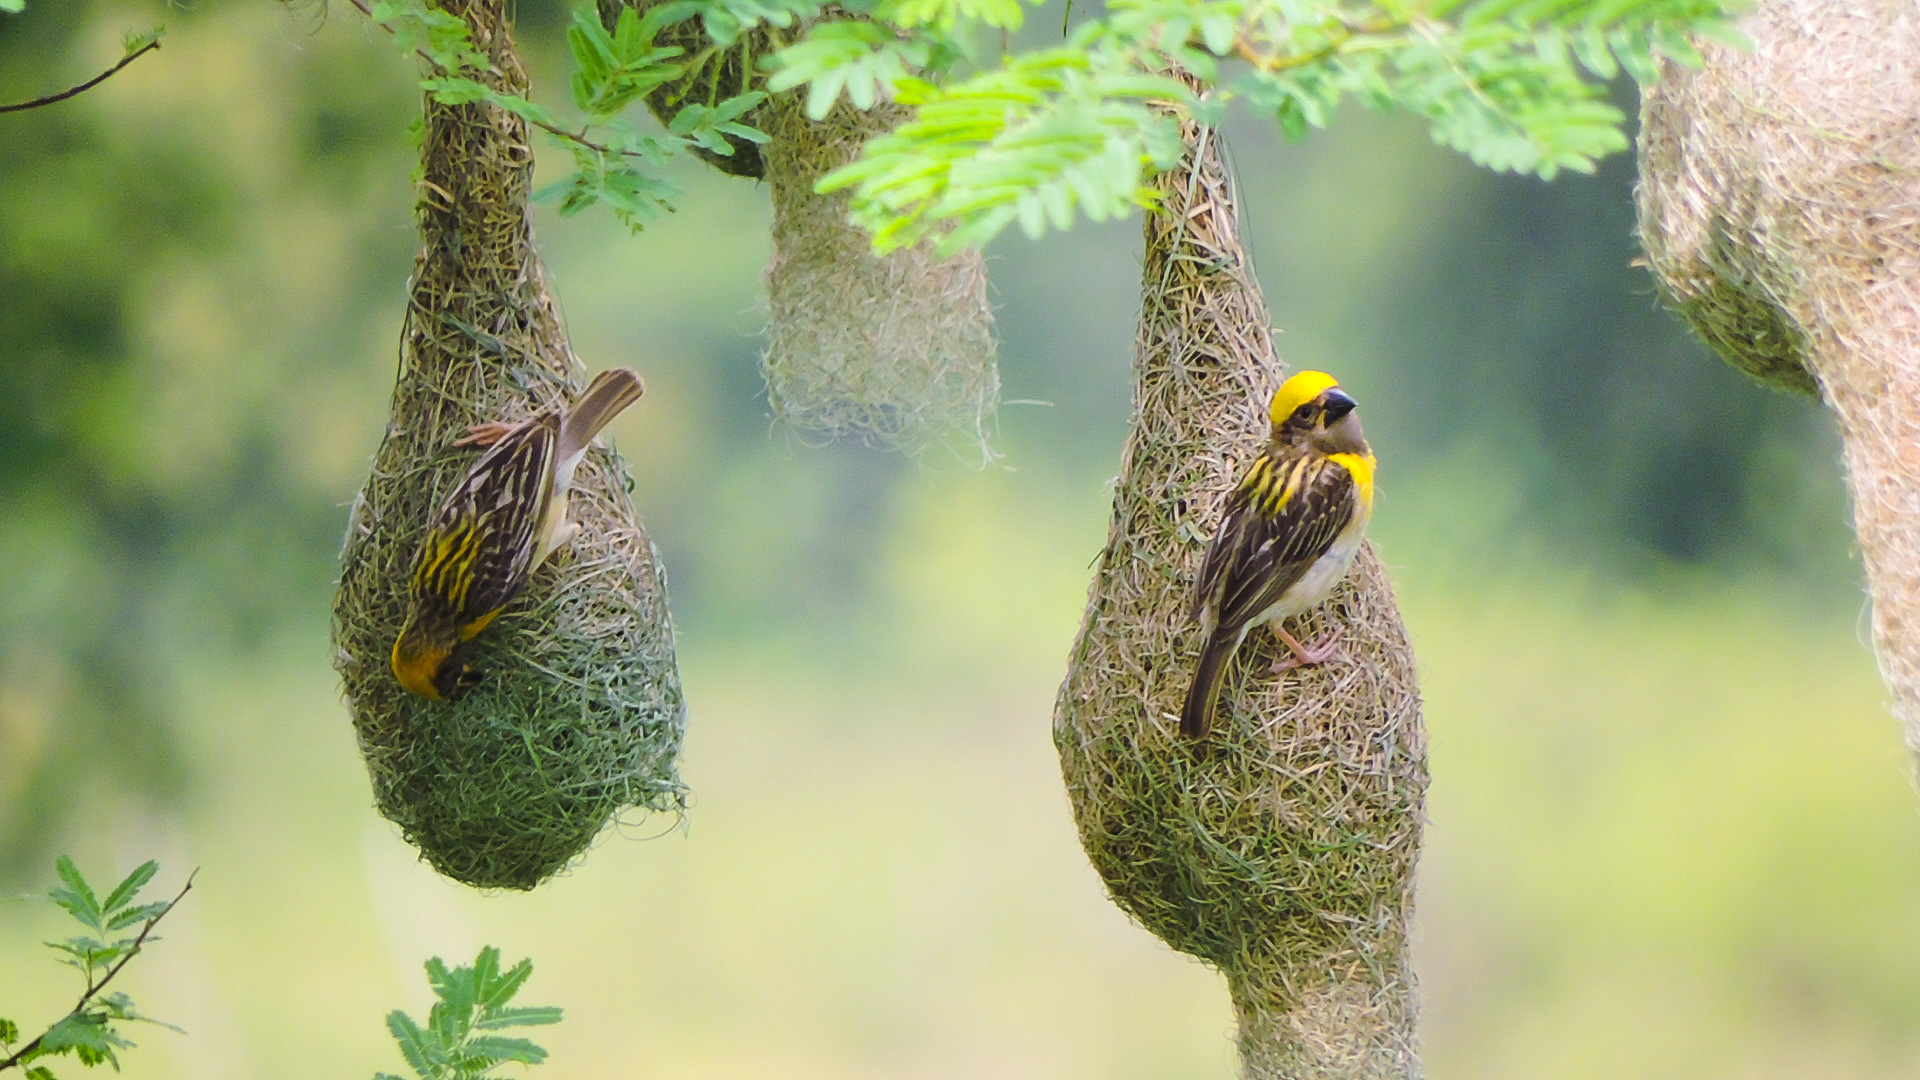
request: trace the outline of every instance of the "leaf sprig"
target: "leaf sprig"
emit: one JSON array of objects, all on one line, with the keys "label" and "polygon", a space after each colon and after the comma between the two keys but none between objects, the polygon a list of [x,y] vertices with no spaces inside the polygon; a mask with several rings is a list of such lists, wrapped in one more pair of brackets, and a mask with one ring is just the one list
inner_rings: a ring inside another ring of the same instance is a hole
[{"label": "leaf sprig", "polygon": [[[546,1050],[527,1038],[498,1034],[510,1028],[556,1024],[563,1018],[557,1007],[515,1006],[508,1004],[533,972],[530,959],[502,971],[499,950],[489,945],[481,950],[472,966],[450,968],[437,956],[425,964],[429,982],[437,997],[424,1026],[399,1009],[389,1014],[386,1023],[408,1065],[420,1080],[479,1080],[496,1075],[495,1068],[508,1064],[538,1065],[546,1059]],[[374,1080],[405,1080],[395,1074],[379,1073]]]},{"label": "leaf sprig", "polygon": [[154,928],[192,888],[192,874],[171,901],[138,903],[138,894],[159,870],[152,860],[133,870],[101,900],[69,857],[61,855],[55,869],[64,886],[49,891],[48,898],[80,923],[85,933],[46,945],[62,954],[62,962],[82,973],[84,988],[75,1007],[40,1034],[20,1045],[20,1029],[14,1021],[0,1017],[0,1069],[22,1067],[28,1080],[54,1080],[54,1073],[39,1061],[69,1054],[86,1067],[105,1064],[119,1070],[118,1051],[135,1045],[116,1026],[129,1021],[144,1021],[179,1030],[138,1013],[130,997],[120,992],[106,992],[106,987],[146,945],[159,939],[151,935]]}]

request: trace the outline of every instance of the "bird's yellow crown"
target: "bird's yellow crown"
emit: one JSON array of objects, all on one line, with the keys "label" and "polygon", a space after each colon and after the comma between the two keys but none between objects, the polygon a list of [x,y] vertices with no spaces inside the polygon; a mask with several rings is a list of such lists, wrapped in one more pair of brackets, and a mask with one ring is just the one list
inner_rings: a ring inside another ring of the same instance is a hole
[{"label": "bird's yellow crown", "polygon": [[1302,405],[1312,400],[1329,389],[1339,386],[1338,381],[1324,371],[1308,370],[1293,375],[1274,393],[1270,408],[1271,422],[1277,426]]}]

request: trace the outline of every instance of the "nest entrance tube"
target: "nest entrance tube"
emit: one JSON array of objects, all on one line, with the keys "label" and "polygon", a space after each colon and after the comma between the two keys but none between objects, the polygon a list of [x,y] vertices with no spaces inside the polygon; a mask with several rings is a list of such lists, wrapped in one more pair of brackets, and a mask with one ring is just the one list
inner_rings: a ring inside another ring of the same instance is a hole
[{"label": "nest entrance tube", "polygon": [[1363,550],[1345,584],[1296,631],[1308,640],[1340,626],[1340,652],[1327,663],[1270,677],[1277,646],[1265,631],[1250,635],[1226,677],[1214,732],[1200,743],[1181,738],[1177,720],[1201,642],[1188,613],[1199,562],[1236,476],[1268,438],[1267,400],[1283,379],[1266,311],[1238,233],[1230,181],[1215,133],[1190,121],[1182,124],[1186,160],[1157,179],[1163,207],[1147,217],[1142,311],[1136,348],[1134,418],[1118,479],[1110,531],[1056,707],[1053,732],[1083,845],[1116,903],[1169,944],[1221,969],[1237,1014],[1244,1075],[1261,1080],[1417,1078],[1415,984],[1406,949],[1426,779],[1425,744],[1412,655],[1388,581],[1370,550]]},{"label": "nest entrance tube", "polygon": [[[435,511],[472,462],[474,452],[450,445],[473,423],[521,418],[578,394],[585,383],[559,321],[531,235],[527,202],[532,163],[524,122],[484,104],[448,105],[427,99],[417,219],[422,241],[412,279],[389,426],[350,516],[334,613],[335,659],[379,808],[441,873],[476,887],[533,888],[581,853],[612,817],[628,809],[679,810],[684,794],[676,766],[684,715],[662,567],[626,496],[626,472],[618,457],[601,446],[591,449],[575,475],[569,513],[580,531],[537,572],[525,592],[476,640],[470,658],[482,683],[450,703],[419,698],[400,688],[387,661],[407,612],[411,560]],[[491,58],[499,90],[524,95],[527,79],[511,43],[504,0],[451,0],[441,6],[468,22],[474,44]]]},{"label": "nest entrance tube", "polygon": [[1858,537],[1872,597],[1875,650],[1911,751],[1920,756],[1920,121],[1920,7],[1911,0],[1767,0],[1739,22],[1752,50],[1702,42],[1699,71],[1665,62],[1660,80],[1644,89],[1637,196],[1641,243],[1665,297],[1722,358],[1772,384],[1820,394],[1839,421]]}]

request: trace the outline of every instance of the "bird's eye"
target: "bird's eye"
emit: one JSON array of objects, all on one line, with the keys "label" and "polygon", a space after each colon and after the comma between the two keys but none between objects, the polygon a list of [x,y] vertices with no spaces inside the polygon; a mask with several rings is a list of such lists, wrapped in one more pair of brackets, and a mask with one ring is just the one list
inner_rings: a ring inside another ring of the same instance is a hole
[{"label": "bird's eye", "polygon": [[1308,403],[1302,405],[1295,410],[1292,415],[1293,420],[1304,423],[1308,422],[1312,419],[1314,411],[1314,407],[1312,403]]}]

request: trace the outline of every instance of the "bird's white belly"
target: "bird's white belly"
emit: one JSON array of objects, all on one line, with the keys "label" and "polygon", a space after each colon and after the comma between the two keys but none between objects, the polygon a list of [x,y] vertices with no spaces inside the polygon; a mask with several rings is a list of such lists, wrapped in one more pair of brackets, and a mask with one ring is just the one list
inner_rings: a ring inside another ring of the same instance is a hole
[{"label": "bird's white belly", "polygon": [[1364,538],[1366,518],[1357,516],[1339,535],[1329,549],[1311,565],[1290,590],[1275,603],[1254,619],[1252,623],[1277,622],[1307,611],[1327,598],[1347,572]]}]

